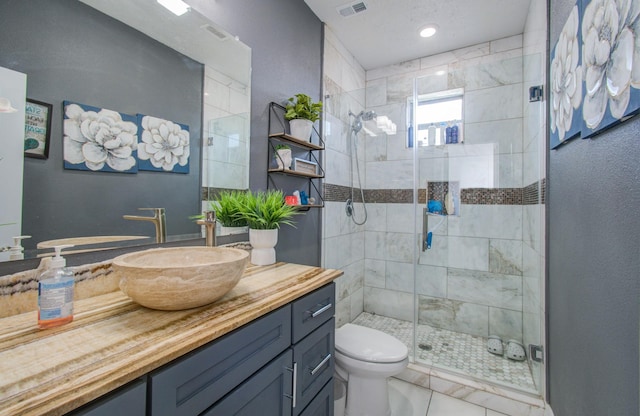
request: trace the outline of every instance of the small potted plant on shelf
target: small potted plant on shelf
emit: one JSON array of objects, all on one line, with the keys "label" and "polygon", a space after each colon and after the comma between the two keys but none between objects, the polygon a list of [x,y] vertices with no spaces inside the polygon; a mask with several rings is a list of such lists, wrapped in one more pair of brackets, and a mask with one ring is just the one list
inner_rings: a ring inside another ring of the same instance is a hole
[{"label": "small potted plant on shelf", "polygon": [[238,215],[247,221],[249,228],[249,240],[252,247],[251,258],[251,263],[258,265],[267,265],[275,263],[275,248],[278,238],[278,230],[281,225],[289,225],[294,226],[293,217],[299,213],[296,207],[285,204],[284,193],[280,190],[272,190],[264,192],[254,192],[248,191],[244,199],[240,205]]},{"label": "small potted plant on shelf", "polygon": [[310,141],[313,125],[319,118],[322,108],[322,101],[314,102],[309,95],[300,93],[288,99],[285,109],[284,119],[289,120],[291,136],[298,139],[306,141]]},{"label": "small potted plant on shelf", "polygon": [[275,153],[276,151],[275,157],[278,169],[282,170],[286,169],[290,169],[292,162],[292,156],[291,147],[285,144],[279,144],[275,146]]}]

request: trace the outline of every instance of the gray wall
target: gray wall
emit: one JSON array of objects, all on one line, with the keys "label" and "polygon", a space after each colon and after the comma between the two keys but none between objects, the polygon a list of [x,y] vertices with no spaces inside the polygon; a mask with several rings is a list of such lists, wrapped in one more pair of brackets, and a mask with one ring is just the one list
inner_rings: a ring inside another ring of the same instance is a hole
[{"label": "gray wall", "polygon": [[[592,139],[576,139],[550,152],[548,168],[548,292],[547,297],[548,327],[548,376],[549,400],[556,416],[638,415],[639,371],[638,295],[640,288],[640,221],[637,214],[640,201],[640,117],[636,117]],[[550,11],[550,40],[553,47],[575,0],[552,0]]]},{"label": "gray wall", "polygon": [[[195,0],[190,2],[194,7],[252,48],[251,162],[250,189],[267,189],[267,162],[268,104],[272,101],[281,103],[294,94],[303,92],[318,100],[321,93],[322,44],[323,40],[322,24],[302,0]],[[313,265],[320,265],[320,243],[321,217],[319,209],[312,209],[306,213],[297,217],[296,228],[285,226],[280,229],[278,246],[276,246],[277,260]],[[290,185],[298,189],[307,189],[299,181]]]},{"label": "gray wall", "polygon": [[[28,74],[27,97],[53,104],[52,128],[49,159],[45,160],[25,158],[24,178],[23,233],[33,237],[23,243],[28,249],[38,241],[64,237],[110,234],[155,235],[151,223],[123,220],[122,214],[136,214],[138,207],[165,207],[167,212],[167,228],[170,235],[196,233],[200,230],[188,217],[200,212],[200,148],[203,76],[204,72],[202,65],[75,0],[12,0],[0,2],[0,26],[4,32],[0,39],[0,65]],[[62,100],[67,100],[133,115],[139,113],[163,118],[189,125],[191,137],[190,174],[140,171],[136,174],[89,172],[63,169],[62,140]]]}]

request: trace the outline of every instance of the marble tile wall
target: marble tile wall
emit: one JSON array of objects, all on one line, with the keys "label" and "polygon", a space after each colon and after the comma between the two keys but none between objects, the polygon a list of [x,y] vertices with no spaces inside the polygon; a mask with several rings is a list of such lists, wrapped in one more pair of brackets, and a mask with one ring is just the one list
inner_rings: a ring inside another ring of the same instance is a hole
[{"label": "marble tile wall", "polygon": [[[325,175],[325,189],[330,189],[325,194],[325,206],[323,210],[322,263],[324,267],[337,268],[344,271],[344,275],[336,280],[336,325],[340,326],[353,320],[363,311],[364,301],[365,255],[365,227],[356,225],[345,213],[345,200],[351,197],[352,176],[357,183],[357,173],[355,163],[351,163],[351,155],[356,153],[351,144],[349,134],[350,117],[349,112],[357,113],[364,109],[365,95],[365,71],[335,36],[328,26],[325,30],[324,55],[324,130],[325,150],[323,159]],[[364,179],[364,153],[365,145],[363,137],[358,137],[357,154],[363,181]],[[362,204],[356,202],[354,206],[356,215],[361,220],[364,214]],[[353,201],[362,201],[357,188],[354,194]]]},{"label": "marble tile wall", "polygon": [[[332,189],[325,209],[324,262],[329,267],[347,265],[354,274],[339,292],[338,324],[362,310],[399,319],[413,320],[414,302],[418,305],[420,323],[481,336],[497,335],[522,341],[526,314],[540,326],[539,301],[540,270],[535,270],[541,253],[541,212],[545,171],[537,165],[533,174],[529,171],[534,160],[544,159],[538,146],[542,129],[533,117],[543,117],[538,108],[531,109],[525,99],[530,82],[539,82],[523,71],[523,65],[540,58],[525,56],[533,47],[523,35],[506,38],[366,72],[365,108],[392,119],[398,127],[395,135],[378,134],[358,140],[360,161],[364,160],[364,182],[368,219],[364,227],[355,226],[344,216],[344,204],[339,196],[351,184],[346,109],[362,98],[359,83],[351,93],[335,78],[354,80],[344,72],[359,72],[329,31],[326,42],[332,50],[325,54],[325,90],[328,97],[326,171],[325,189]],[[412,95],[415,78],[422,93],[464,87],[465,144],[418,148],[419,167],[414,175],[413,149],[406,147],[407,119],[407,98]],[[422,203],[414,209],[413,198],[414,176],[418,181],[418,201],[428,183],[454,181],[459,183],[463,199],[459,216],[448,216],[434,233],[432,248],[420,254],[416,282],[413,278],[413,257],[419,244],[416,231],[422,228]]]},{"label": "marble tile wall", "polygon": [[[516,36],[367,72],[366,105],[381,115],[387,115],[399,126],[396,136],[379,135],[368,140],[366,154],[366,189],[412,189],[414,181],[412,149],[405,146],[407,98],[412,95],[413,80],[417,78],[420,92],[425,93],[454,88],[464,88],[465,146],[423,147],[419,149],[418,188],[424,188],[431,182],[459,181],[463,199],[459,216],[448,216],[434,233],[432,248],[420,254],[415,290],[418,295],[419,321],[437,327],[483,336],[492,334],[522,340],[523,294],[523,119],[523,37]],[[412,263],[416,231],[422,227],[422,205],[414,212],[413,204],[379,203],[368,210],[372,212],[365,231],[365,311],[402,319],[412,319],[414,289]],[[443,69],[446,75],[435,75]],[[430,217],[434,225],[438,218]]]}]

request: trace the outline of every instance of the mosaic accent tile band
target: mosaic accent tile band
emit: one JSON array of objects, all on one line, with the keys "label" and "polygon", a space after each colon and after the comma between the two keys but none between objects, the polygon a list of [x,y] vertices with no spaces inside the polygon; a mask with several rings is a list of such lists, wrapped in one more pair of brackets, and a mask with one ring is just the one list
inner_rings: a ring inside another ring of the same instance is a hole
[{"label": "mosaic accent tile band", "polygon": [[[528,205],[545,204],[545,194],[546,180],[542,179],[523,188],[462,188],[460,197],[462,204],[489,205]],[[369,189],[364,191],[366,201],[372,203],[413,203],[413,189]],[[341,202],[351,198],[351,187],[331,184],[323,184],[324,201],[335,202]],[[449,182],[428,182],[430,199],[443,201],[449,189]],[[426,204],[426,189],[418,189],[418,204]],[[356,188],[353,192],[353,202],[361,202],[360,190]]]}]

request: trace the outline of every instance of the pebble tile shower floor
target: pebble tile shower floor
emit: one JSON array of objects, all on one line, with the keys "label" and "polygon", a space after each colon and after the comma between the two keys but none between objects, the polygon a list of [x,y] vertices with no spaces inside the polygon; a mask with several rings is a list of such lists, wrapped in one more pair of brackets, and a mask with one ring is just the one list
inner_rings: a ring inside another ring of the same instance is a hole
[{"label": "pebble tile shower floor", "polygon": [[[415,358],[420,362],[431,364],[437,367],[453,370],[492,382],[518,387],[525,390],[535,391],[535,387],[527,361],[515,361],[489,353],[487,349],[487,339],[482,337],[469,335],[431,327],[427,325],[417,325],[417,336],[418,352]],[[413,357],[413,322],[405,321],[364,312],[355,319],[352,323],[379,330],[394,336],[407,345],[409,349],[409,356]]]}]

